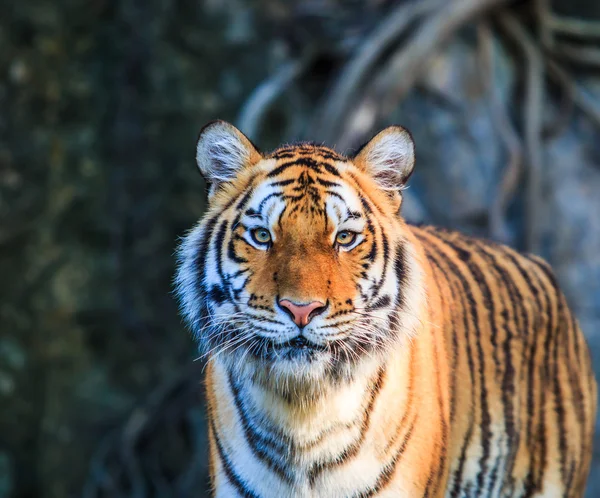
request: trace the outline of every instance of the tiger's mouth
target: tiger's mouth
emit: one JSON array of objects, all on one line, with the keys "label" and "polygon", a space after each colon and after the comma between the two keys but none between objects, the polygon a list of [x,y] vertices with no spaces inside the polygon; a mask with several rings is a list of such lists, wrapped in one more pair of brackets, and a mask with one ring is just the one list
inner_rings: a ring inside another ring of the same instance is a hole
[{"label": "tiger's mouth", "polygon": [[262,349],[263,357],[272,360],[305,360],[309,361],[316,358],[329,351],[329,346],[326,344],[318,344],[311,341],[303,335],[298,335],[292,339],[282,342],[265,341]]}]

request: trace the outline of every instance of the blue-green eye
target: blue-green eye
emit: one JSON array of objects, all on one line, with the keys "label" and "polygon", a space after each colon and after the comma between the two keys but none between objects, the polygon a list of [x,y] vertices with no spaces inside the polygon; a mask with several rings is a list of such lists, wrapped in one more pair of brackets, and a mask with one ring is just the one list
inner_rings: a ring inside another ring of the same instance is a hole
[{"label": "blue-green eye", "polygon": [[270,233],[267,229],[263,228],[256,228],[251,231],[251,235],[255,243],[262,245],[266,245],[270,243],[272,239]]},{"label": "blue-green eye", "polygon": [[357,234],[353,232],[345,230],[346,231],[341,231],[337,234],[336,239],[336,243],[340,246],[344,247],[349,246],[356,240]]}]

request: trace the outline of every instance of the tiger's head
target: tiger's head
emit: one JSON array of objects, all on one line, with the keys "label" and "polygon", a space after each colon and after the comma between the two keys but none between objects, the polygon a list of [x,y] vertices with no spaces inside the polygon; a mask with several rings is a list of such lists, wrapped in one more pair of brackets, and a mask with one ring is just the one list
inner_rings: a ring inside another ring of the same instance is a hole
[{"label": "tiger's head", "polygon": [[180,246],[176,288],[184,316],[208,359],[219,359],[229,367],[264,380],[313,383],[351,375],[362,363],[382,356],[414,331],[423,297],[420,271],[405,223],[399,214],[402,198],[401,192],[414,168],[414,146],[410,134],[400,126],[392,126],[379,133],[352,158],[344,157],[328,148],[307,143],[285,146],[264,155],[237,129],[224,121],[215,121],[202,129],[197,146],[197,163],[209,186],[209,209],[199,224],[185,236]]}]

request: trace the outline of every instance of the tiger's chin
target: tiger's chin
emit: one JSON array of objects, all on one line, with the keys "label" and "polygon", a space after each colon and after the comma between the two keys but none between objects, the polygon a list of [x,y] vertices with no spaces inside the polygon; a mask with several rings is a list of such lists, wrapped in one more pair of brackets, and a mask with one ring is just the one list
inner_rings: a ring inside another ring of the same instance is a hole
[{"label": "tiger's chin", "polygon": [[238,351],[220,359],[236,378],[249,379],[266,390],[279,395],[292,403],[298,402],[302,404],[311,399],[317,399],[329,393],[331,389],[355,378],[369,364],[377,360],[371,355],[361,357],[354,354],[339,354],[346,349],[337,343],[316,344],[307,340],[292,340],[279,344],[263,341],[260,347],[250,347],[248,351]]}]

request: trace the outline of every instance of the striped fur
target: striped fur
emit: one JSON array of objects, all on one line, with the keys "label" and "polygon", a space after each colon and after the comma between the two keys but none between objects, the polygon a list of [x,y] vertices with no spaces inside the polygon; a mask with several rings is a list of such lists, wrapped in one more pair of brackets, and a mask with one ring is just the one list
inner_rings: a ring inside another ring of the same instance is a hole
[{"label": "striped fur", "polygon": [[[246,140],[243,147],[251,147],[235,176],[213,186],[209,210],[204,219],[185,237],[180,248],[177,290],[185,316],[208,362],[206,378],[209,418],[210,461],[215,497],[582,497],[590,462],[596,406],[596,387],[586,342],[547,263],[535,256],[518,254],[510,248],[441,229],[409,226],[400,217],[401,194],[389,189],[390,174],[383,189],[365,159],[379,143],[372,143],[352,160],[327,148],[308,144],[288,146],[263,156]],[[275,302],[284,296],[304,303],[315,299],[327,301],[327,311],[313,319],[301,332]],[[348,227],[360,234],[354,247],[347,250],[335,246],[335,234]],[[269,248],[258,247],[248,234],[255,225],[268,228],[273,238]],[[410,172],[395,180],[402,185]]]}]

